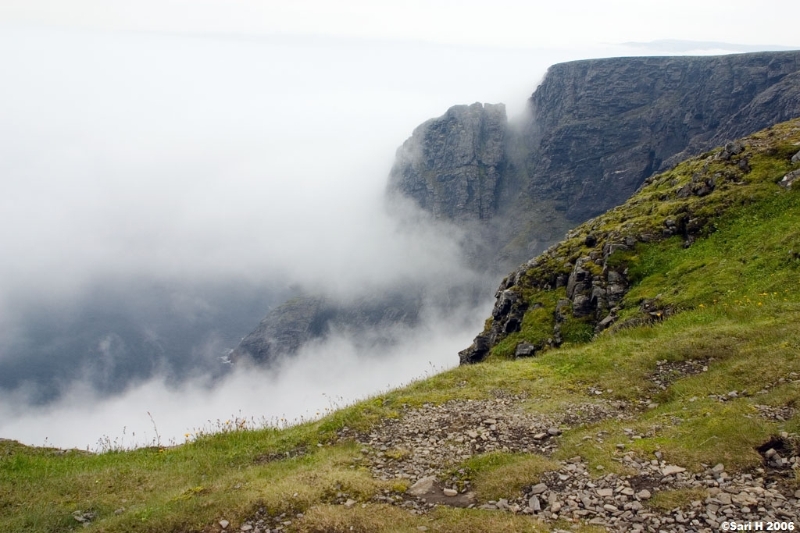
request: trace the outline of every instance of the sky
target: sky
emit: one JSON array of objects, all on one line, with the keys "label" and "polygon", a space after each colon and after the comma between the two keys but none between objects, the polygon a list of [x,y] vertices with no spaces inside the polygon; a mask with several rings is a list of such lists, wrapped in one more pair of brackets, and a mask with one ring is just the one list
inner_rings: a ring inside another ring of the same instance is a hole
[{"label": "sky", "polygon": [[[73,1],[3,0],[0,9],[0,374],[0,437],[40,445],[90,447],[106,437],[149,443],[154,418],[164,438],[176,440],[218,418],[299,419],[458,363],[457,351],[468,346],[491,308],[493,285],[482,304],[447,317],[431,315],[421,328],[394,330],[395,344],[361,343],[343,333],[304,349],[298,357],[269,372],[214,371],[222,354],[256,326],[267,310],[297,290],[342,299],[367,296],[412,280],[431,285],[472,279],[454,243],[460,229],[401,224],[384,210],[383,195],[395,152],[417,125],[456,104],[504,102],[511,117],[524,112],[525,102],[551,64],[567,60],[624,55],[706,53],[800,47],[796,32],[775,31],[775,20],[800,20],[800,7],[794,2],[704,2],[479,2],[274,2],[241,0]],[[144,357],[132,337],[161,350]],[[49,404],[31,401],[44,388]]]},{"label": "sky", "polygon": [[119,30],[201,33],[224,33],[236,35],[318,35],[366,39],[395,40],[497,47],[547,47],[578,46],[666,39],[709,41],[751,44],[797,46],[797,37],[790,31],[781,31],[777,21],[797,20],[800,9],[792,0],[752,2],[741,0],[604,1],[576,0],[569,2],[551,2],[516,0],[496,0],[490,3],[476,0],[415,0],[376,2],[365,0],[302,0],[291,2],[258,0],[140,0],[134,3],[117,0],[4,0],[0,9],[0,19],[10,22]]}]

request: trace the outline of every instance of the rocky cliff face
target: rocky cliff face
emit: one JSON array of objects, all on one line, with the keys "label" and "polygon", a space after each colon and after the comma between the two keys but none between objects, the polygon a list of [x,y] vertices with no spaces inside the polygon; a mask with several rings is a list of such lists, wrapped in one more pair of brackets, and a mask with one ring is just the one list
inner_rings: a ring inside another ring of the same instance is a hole
[{"label": "rocky cliff face", "polygon": [[517,123],[507,126],[502,107],[476,104],[454,107],[441,117],[420,125],[399,151],[389,182],[389,190],[403,193],[438,218],[461,222],[479,219],[485,228],[475,238],[491,241],[482,243],[502,270],[520,262],[560,239],[566,230],[625,201],[647,177],[687,157],[800,114],[800,52],[771,52],[713,57],[653,57],[586,60],[554,65],[529,100],[528,113]]},{"label": "rocky cliff face", "polygon": [[[406,196],[437,219],[458,223],[467,229],[466,253],[477,270],[503,273],[546,249],[578,224],[624,202],[650,176],[687,157],[790,118],[800,116],[800,52],[771,52],[713,57],[662,57],[595,59],[554,65],[529,100],[527,112],[519,121],[508,123],[503,105],[479,104],[453,107],[442,116],[422,123],[399,149],[388,181],[388,194]],[[364,332],[395,317],[402,321],[416,320],[416,314],[396,297],[380,295],[371,302],[332,306],[311,298],[274,309],[233,353],[268,362],[279,352],[292,352],[305,341],[325,334],[332,327],[361,327]],[[624,288],[625,278],[612,270],[597,291],[586,261],[573,263],[560,282],[568,287],[571,312],[594,312],[598,305],[614,307],[616,292]],[[497,321],[493,339],[507,334],[527,310],[525,300],[501,288],[500,314],[509,320]],[[705,182],[687,188],[687,194],[714,189]],[[488,336],[475,339],[477,344],[495,342]],[[357,311],[369,307],[369,314]]]},{"label": "rocky cliff face", "polygon": [[578,61],[553,66],[530,100],[530,113],[523,128],[521,142],[525,146],[524,171],[527,177],[527,192],[533,198],[552,198],[570,221],[578,223],[625,201],[648,176],[690,156],[800,114],[800,52],[731,55],[718,57],[664,57],[620,58]]},{"label": "rocky cliff face", "polygon": [[475,103],[469,106],[453,106],[441,117],[429,120],[415,129],[411,137],[397,151],[396,160],[389,177],[389,188],[416,201],[418,205],[438,218],[453,220],[490,220],[496,211],[498,183],[504,171],[505,159],[504,145],[507,126],[505,106]]}]

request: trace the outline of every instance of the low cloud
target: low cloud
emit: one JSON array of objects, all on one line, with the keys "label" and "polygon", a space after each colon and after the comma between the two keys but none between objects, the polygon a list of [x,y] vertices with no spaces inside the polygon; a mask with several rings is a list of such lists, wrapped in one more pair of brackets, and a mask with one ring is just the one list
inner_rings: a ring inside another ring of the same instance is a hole
[{"label": "low cloud", "polygon": [[96,450],[111,446],[126,447],[184,442],[186,433],[219,430],[226,420],[247,419],[249,426],[282,425],[323,416],[331,410],[456,365],[455,353],[468,344],[489,309],[489,301],[459,316],[457,320],[429,317],[423,328],[411,329],[398,328],[393,335],[396,342],[371,345],[362,338],[354,339],[342,332],[335,333],[325,341],[309,344],[298,354],[270,370],[242,366],[214,379],[200,378],[173,386],[158,377],[132,387],[120,395],[105,397],[80,382],[73,384],[58,403],[39,407],[29,407],[19,395],[0,398],[0,434],[34,445],[47,444]]}]

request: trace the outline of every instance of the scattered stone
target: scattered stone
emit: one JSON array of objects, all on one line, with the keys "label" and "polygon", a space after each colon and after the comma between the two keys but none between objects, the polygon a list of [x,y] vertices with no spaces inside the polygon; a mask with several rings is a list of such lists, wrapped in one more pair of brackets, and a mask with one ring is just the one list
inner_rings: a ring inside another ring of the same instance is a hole
[{"label": "scattered stone", "polygon": [[533,495],[529,498],[528,502],[528,506],[533,512],[537,512],[541,511],[541,504],[537,496]]},{"label": "scattered stone", "polygon": [[788,189],[792,188],[794,183],[800,178],[800,169],[788,173],[783,177],[779,183],[779,185],[783,187]]},{"label": "scattered stone", "polygon": [[515,357],[519,358],[522,357],[529,357],[534,356],[536,351],[536,347],[534,344],[522,342],[522,343],[517,344],[515,351]]},{"label": "scattered stone", "polygon": [[661,471],[663,476],[668,476],[676,474],[685,472],[686,469],[678,466],[672,465],[668,465],[663,467]]},{"label": "scattered stone", "polygon": [[429,493],[433,488],[436,478],[435,476],[427,476],[420,479],[411,486],[407,491],[409,494],[417,496],[423,496]]},{"label": "scattered stone", "polygon": [[[777,521],[800,517],[800,492],[791,483],[792,467],[800,468],[797,435],[781,434],[757,449],[765,456],[764,468],[748,473],[726,473],[722,462],[696,474],[679,465],[666,464],[660,450],[648,459],[638,456],[626,446],[617,449],[614,459],[625,468],[626,474],[590,472],[590,465],[580,456],[574,456],[544,474],[518,498],[500,498],[496,501],[477,501],[470,489],[471,481],[456,465],[476,455],[496,451],[550,455],[560,443],[547,430],[568,428],[626,414],[632,404],[597,397],[594,391],[606,391],[597,384],[588,388],[595,404],[566,407],[564,416],[533,414],[524,408],[524,398],[499,396],[487,401],[454,400],[443,405],[401,409],[399,418],[387,419],[364,434],[345,428],[339,431],[339,438],[355,440],[363,450],[353,465],[367,468],[381,480],[405,479],[413,485],[404,495],[387,490],[373,497],[374,502],[400,506],[419,516],[439,505],[476,508],[500,512],[534,514],[547,524],[561,519],[573,525],[592,524],[616,533],[690,533],[719,532],[722,522]],[[667,511],[644,504],[659,491],[702,489],[708,496]],[[658,362],[657,378],[662,384],[686,373],[703,372],[709,361],[675,362]],[[630,439],[653,437],[652,431],[624,428],[624,435]],[[270,531],[283,522],[251,521],[258,531]],[[601,442],[609,436],[600,431],[577,444]],[[356,505],[346,493],[339,492],[334,503]],[[635,407],[641,410],[650,400],[643,397]],[[402,454],[387,453],[394,450],[404,450]]]},{"label": "scattered stone", "polygon": [[530,491],[532,495],[536,495],[544,493],[547,489],[548,488],[546,484],[544,483],[540,483],[538,484],[533,486]]},{"label": "scattered stone", "polygon": [[221,528],[226,530],[230,523],[229,521],[223,519],[218,522]]},{"label": "scattered stone", "polygon": [[73,519],[80,523],[85,527],[89,526],[91,521],[95,519],[96,515],[94,512],[77,510],[72,513]]},{"label": "scattered stone", "polygon": [[357,502],[356,500],[351,499],[347,499],[343,505],[347,508],[350,508],[354,507]]}]

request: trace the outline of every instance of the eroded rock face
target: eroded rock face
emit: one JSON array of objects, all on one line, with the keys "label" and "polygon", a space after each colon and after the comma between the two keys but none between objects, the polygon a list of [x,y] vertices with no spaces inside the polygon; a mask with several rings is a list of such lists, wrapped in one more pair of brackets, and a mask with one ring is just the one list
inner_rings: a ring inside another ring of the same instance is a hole
[{"label": "eroded rock face", "polygon": [[553,65],[529,102],[531,112],[522,134],[527,153],[525,161],[529,191],[532,197],[554,198],[570,220],[577,223],[599,214],[627,199],[649,175],[705,150],[800,115],[800,52],[769,52],[711,57],[652,57],[585,60]]},{"label": "eroded rock face", "polygon": [[[517,124],[507,125],[503,106],[477,104],[453,107],[442,116],[422,124],[399,150],[388,188],[409,197],[436,217],[457,222],[478,221],[491,230],[473,234],[473,240],[484,240],[477,247],[495,256],[495,264],[505,271],[557,242],[569,228],[624,202],[649,176],[686,158],[790,118],[800,116],[800,52],[767,52],[710,57],[655,57],[594,59],[553,65],[529,100],[528,112]],[[684,193],[702,195],[712,192],[713,184],[703,183]]]},{"label": "eroded rock face", "polygon": [[323,335],[327,327],[326,320],[329,314],[325,300],[321,298],[305,297],[299,297],[287,301],[269,312],[254,331],[245,337],[231,354],[231,359],[235,361],[244,358],[248,358],[261,363],[271,363],[283,353],[290,353],[295,351],[304,343],[311,339]]},{"label": "eroded rock face", "polygon": [[[616,320],[617,306],[629,288],[626,271],[617,269],[610,265],[608,259],[614,252],[628,250],[628,245],[620,243],[608,244],[593,239],[596,249],[589,254],[576,260],[566,281],[567,298],[559,300],[555,308],[553,329],[548,340],[538,345],[523,341],[516,345],[514,357],[532,357],[546,346],[558,346],[562,343],[561,326],[569,317],[590,319],[598,332],[612,325]],[[459,352],[460,364],[472,364],[484,360],[496,344],[510,334],[519,330],[526,312],[530,309],[536,309],[536,303],[532,308],[522,295],[523,286],[533,286],[550,290],[564,285],[563,276],[554,272],[546,279],[535,282],[526,278],[527,272],[538,265],[538,257],[522,265],[503,280],[496,295],[496,301],[492,314],[492,322],[488,329],[476,337],[470,347]],[[569,265],[566,258],[557,258],[563,265]]]},{"label": "eroded rock face", "polygon": [[504,145],[507,126],[504,104],[484,104],[476,103],[469,106],[461,105],[452,107],[441,117],[427,121],[415,129],[411,137],[397,151],[396,160],[389,177],[389,190],[412,198],[418,205],[438,218],[457,221],[471,219],[490,220],[496,211],[498,183],[504,171],[505,159]]}]

